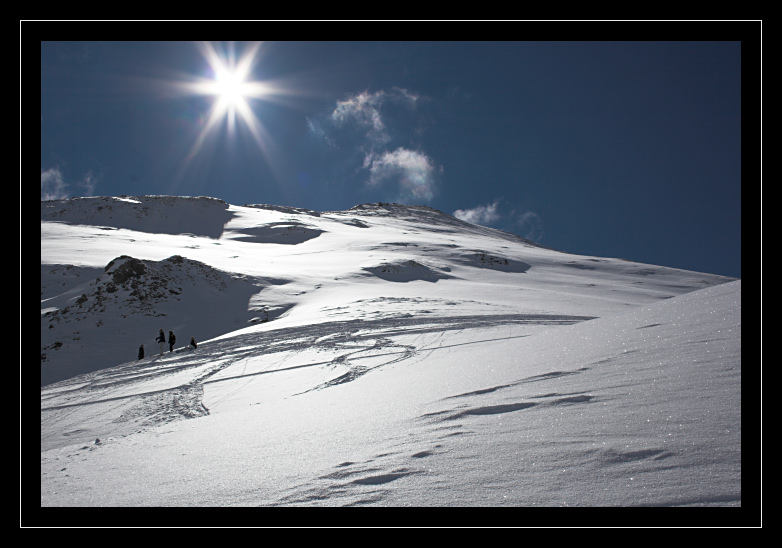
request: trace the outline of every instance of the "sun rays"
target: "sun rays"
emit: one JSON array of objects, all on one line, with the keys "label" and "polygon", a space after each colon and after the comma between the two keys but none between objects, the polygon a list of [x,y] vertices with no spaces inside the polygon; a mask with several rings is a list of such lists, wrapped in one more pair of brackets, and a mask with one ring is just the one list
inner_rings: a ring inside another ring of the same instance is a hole
[{"label": "sun rays", "polygon": [[203,148],[208,137],[218,134],[224,121],[230,138],[235,137],[239,123],[247,129],[265,157],[270,158],[271,139],[251,106],[251,100],[269,100],[274,93],[272,86],[267,83],[251,80],[253,69],[258,60],[262,43],[258,42],[250,44],[238,59],[232,42],[225,53],[218,52],[214,44],[209,42],[200,42],[199,48],[209,67],[208,76],[188,83],[180,84],[187,94],[210,96],[214,98],[210,111],[188,155],[189,160],[194,158]]},{"label": "sun rays", "polygon": [[214,125],[222,120],[227,119],[230,131],[234,128],[237,112],[241,119],[249,128],[256,140],[260,140],[259,131],[262,126],[250,107],[247,99],[254,99],[263,97],[268,91],[267,86],[260,82],[247,81],[255,61],[261,44],[257,43],[251,45],[237,63],[232,47],[225,59],[221,57],[211,43],[205,42],[201,44],[201,50],[211,69],[213,74],[212,78],[195,84],[194,89],[198,93],[206,95],[213,95],[215,99],[205,131],[210,131]]}]

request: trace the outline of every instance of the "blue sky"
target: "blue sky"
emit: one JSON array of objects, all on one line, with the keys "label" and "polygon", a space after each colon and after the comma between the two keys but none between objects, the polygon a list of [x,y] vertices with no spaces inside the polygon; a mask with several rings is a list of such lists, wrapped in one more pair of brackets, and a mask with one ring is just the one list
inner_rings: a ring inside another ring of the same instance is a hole
[{"label": "blue sky", "polygon": [[609,257],[741,277],[741,42],[41,42],[41,199],[81,196],[165,194],[214,196],[236,205],[260,203],[339,211],[366,202],[396,202],[427,205],[472,222],[507,230],[565,252]]}]

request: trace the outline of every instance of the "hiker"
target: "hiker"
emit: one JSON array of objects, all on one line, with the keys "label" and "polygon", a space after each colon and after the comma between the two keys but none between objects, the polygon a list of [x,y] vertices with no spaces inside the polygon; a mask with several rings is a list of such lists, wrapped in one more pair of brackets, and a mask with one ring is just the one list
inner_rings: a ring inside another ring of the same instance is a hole
[{"label": "hiker", "polygon": [[160,355],[163,355],[164,353],[165,336],[163,331],[161,328],[159,331],[158,337],[156,338],[156,342],[158,342],[159,349],[160,351]]},{"label": "hiker", "polygon": [[173,348],[176,340],[176,338],[172,331],[169,331],[169,344],[170,352],[173,352]]},{"label": "hiker", "polygon": [[144,348],[143,344],[139,346],[138,359],[140,360],[144,358]]},{"label": "hiker", "polygon": [[193,348],[194,349],[198,348],[197,347],[197,345],[194,339],[194,337],[191,337],[190,344]]}]

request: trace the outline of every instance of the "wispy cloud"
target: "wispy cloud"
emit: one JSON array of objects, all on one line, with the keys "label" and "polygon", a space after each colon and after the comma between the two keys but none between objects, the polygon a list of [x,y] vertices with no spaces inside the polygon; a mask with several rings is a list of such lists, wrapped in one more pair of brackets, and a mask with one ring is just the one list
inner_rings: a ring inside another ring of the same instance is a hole
[{"label": "wispy cloud", "polygon": [[456,218],[473,224],[484,225],[492,224],[500,219],[500,215],[498,211],[499,200],[495,200],[493,203],[476,207],[471,209],[462,209],[456,210],[453,214]]},{"label": "wispy cloud", "polygon": [[517,224],[520,228],[520,232],[522,232],[525,238],[539,243],[542,239],[544,234],[542,221],[538,214],[529,211],[517,216]]},{"label": "wispy cloud", "polygon": [[66,191],[68,185],[64,182],[62,174],[58,168],[51,168],[41,172],[41,200],[48,200],[63,199],[68,197],[68,193]]},{"label": "wispy cloud", "polygon": [[[54,167],[46,170],[41,170],[41,200],[47,200],[64,199],[71,196],[71,192],[67,191],[72,186],[65,182],[63,175],[59,168]],[[97,178],[92,172],[88,172],[82,179],[76,183],[78,190],[77,195],[82,196],[92,196],[97,185]]]},{"label": "wispy cloud", "polygon": [[97,184],[97,178],[91,173],[93,172],[88,172],[84,177],[82,181],[80,181],[79,186],[83,189],[82,196],[93,196],[94,191]]},{"label": "wispy cloud", "polygon": [[382,146],[391,141],[392,137],[386,121],[388,117],[386,112],[388,105],[405,105],[409,107],[414,107],[420,96],[401,88],[392,88],[391,92],[382,90],[372,93],[366,91],[349,97],[342,101],[338,101],[331,115],[331,119],[338,127],[352,122],[365,129],[365,136],[373,147]]},{"label": "wispy cloud", "polygon": [[453,212],[454,217],[470,223],[498,228],[521,235],[529,240],[540,242],[544,233],[542,220],[537,213],[530,211],[522,213],[517,213],[517,208],[501,198],[485,205],[480,205],[470,209],[460,209]]}]

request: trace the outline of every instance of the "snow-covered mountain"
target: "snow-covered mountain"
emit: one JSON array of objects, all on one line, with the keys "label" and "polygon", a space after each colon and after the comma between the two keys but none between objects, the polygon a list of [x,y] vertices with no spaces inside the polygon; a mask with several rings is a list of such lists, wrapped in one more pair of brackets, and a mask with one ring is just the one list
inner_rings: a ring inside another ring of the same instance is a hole
[{"label": "snow-covered mountain", "polygon": [[[727,278],[616,259],[572,255],[549,249],[509,233],[471,224],[427,207],[369,203],[338,213],[265,205],[234,206],[208,197],[126,196],[41,202],[41,505],[399,505],[741,505],[741,282]],[[176,333],[175,351],[161,355],[154,341],[159,329]],[[135,359],[142,343],[147,357]]]}]

